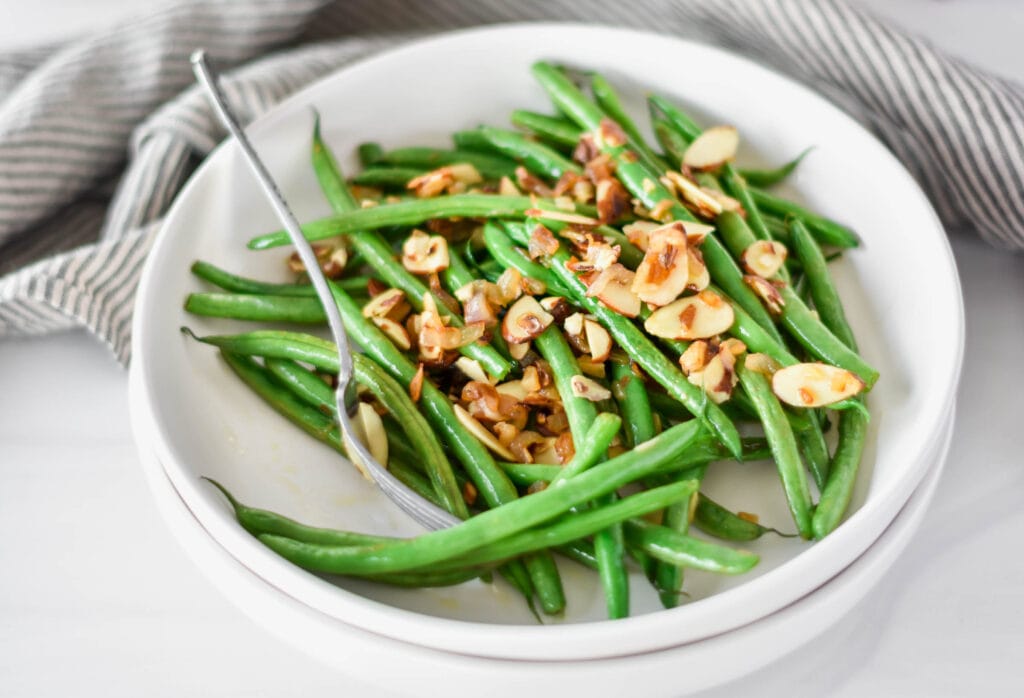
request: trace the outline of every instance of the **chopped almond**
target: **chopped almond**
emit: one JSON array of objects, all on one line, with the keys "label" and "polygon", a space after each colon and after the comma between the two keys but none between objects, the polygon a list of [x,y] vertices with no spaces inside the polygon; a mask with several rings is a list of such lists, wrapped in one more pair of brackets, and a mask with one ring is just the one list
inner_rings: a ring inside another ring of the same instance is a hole
[{"label": "chopped almond", "polygon": [[595,135],[595,140],[599,147],[620,147],[624,145],[628,142],[628,138],[620,125],[611,119],[605,117],[600,120],[599,126]]},{"label": "chopped almond", "polygon": [[417,197],[424,198],[436,197],[451,190],[457,181],[455,174],[450,166],[445,166],[415,177],[406,184],[407,189],[415,191]]},{"label": "chopped almond", "polygon": [[387,317],[374,317],[370,320],[400,349],[404,351],[411,349],[411,340],[408,332],[401,324]]},{"label": "chopped almond", "polygon": [[538,224],[531,233],[528,243],[528,254],[531,259],[536,259],[540,257],[553,255],[559,248],[559,243],[552,232],[545,226]]},{"label": "chopped almond", "polygon": [[601,271],[588,287],[587,296],[596,297],[607,307],[627,317],[634,317],[639,314],[641,301],[639,297],[631,290],[636,274],[620,264],[616,263]]},{"label": "chopped almond", "polygon": [[523,342],[525,343],[513,344],[509,344],[508,350],[510,357],[517,361],[522,361],[530,351],[531,347],[531,342]]},{"label": "chopped almond", "polygon": [[773,315],[781,315],[785,304],[784,300],[776,287],[769,281],[761,276],[749,275],[744,275],[743,279],[747,286],[751,288]]},{"label": "chopped almond", "polygon": [[609,390],[592,379],[582,375],[571,376],[570,383],[573,396],[595,402],[606,400],[611,398],[611,393]]},{"label": "chopped almond", "polygon": [[697,340],[690,344],[680,357],[679,363],[684,373],[688,375],[694,372],[700,371],[704,369],[711,357],[710,347],[707,341],[703,340]]},{"label": "chopped almond", "polygon": [[403,245],[402,265],[409,271],[415,274],[426,274],[438,272],[447,268],[450,262],[447,241],[443,237],[436,235],[430,235],[418,229],[413,231]]},{"label": "chopped almond", "polygon": [[509,267],[500,275],[496,282],[497,292],[502,305],[506,305],[520,297],[523,291],[522,284],[522,275],[516,268]]},{"label": "chopped almond", "polygon": [[487,383],[491,381],[479,362],[466,356],[460,356],[454,363],[455,367],[459,369],[463,374],[472,380]]},{"label": "chopped almond", "polygon": [[504,196],[519,196],[523,194],[514,182],[507,176],[502,176],[499,182],[498,194]]},{"label": "chopped almond", "polygon": [[478,440],[486,447],[500,457],[506,460],[512,461],[517,460],[515,456],[507,447],[503,446],[493,434],[489,431],[464,408],[456,403],[453,407],[458,421]]},{"label": "chopped almond", "polygon": [[386,318],[400,323],[411,311],[411,307],[406,298],[405,294],[401,289],[391,288],[373,297],[362,309],[362,316],[369,318]]},{"label": "chopped almond", "polygon": [[597,322],[588,318],[584,322],[584,331],[591,356],[594,362],[601,363],[608,359],[613,345],[611,337],[607,330]]},{"label": "chopped almond", "polygon": [[519,187],[525,192],[546,198],[552,196],[553,192],[542,180],[531,174],[524,166],[518,166],[515,171],[516,181]]},{"label": "chopped almond", "polygon": [[521,344],[529,341],[538,336],[553,322],[554,318],[531,296],[523,296],[509,308],[502,322],[502,334],[504,339],[511,344]]},{"label": "chopped almond", "polygon": [[782,367],[778,362],[767,354],[759,353],[751,353],[746,357],[744,365],[749,370],[754,371],[771,378],[774,373]]}]

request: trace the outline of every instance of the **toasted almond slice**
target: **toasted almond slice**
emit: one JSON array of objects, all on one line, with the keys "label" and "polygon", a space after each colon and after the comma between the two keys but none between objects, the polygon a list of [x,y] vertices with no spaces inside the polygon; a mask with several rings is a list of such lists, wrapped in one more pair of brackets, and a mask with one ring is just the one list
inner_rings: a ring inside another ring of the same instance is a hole
[{"label": "toasted almond slice", "polygon": [[736,382],[735,372],[725,362],[724,356],[732,357],[727,351],[724,355],[720,352],[710,359],[703,369],[689,374],[687,378],[689,382],[702,388],[711,400],[717,404],[721,404],[730,397]]},{"label": "toasted almond slice", "polygon": [[682,298],[657,310],[648,317],[644,324],[646,331],[655,336],[670,339],[681,339],[688,340],[709,338],[726,331],[731,327],[735,317],[733,308],[716,294],[710,291],[704,291],[697,295]]},{"label": "toasted almond slice", "polygon": [[523,360],[523,359],[531,349],[531,342],[525,342],[520,344],[509,344],[508,351],[509,349],[509,354],[514,360],[519,361]]},{"label": "toasted almond slice", "polygon": [[537,464],[554,465],[561,465],[562,461],[556,447],[557,438],[552,436],[547,436],[542,443],[535,448],[533,452],[533,462]]},{"label": "toasted almond slice", "polygon": [[761,353],[752,353],[747,355],[744,364],[747,369],[760,373],[770,378],[781,368],[781,365],[769,355]]},{"label": "toasted almond slice", "polygon": [[601,271],[589,286],[586,295],[590,297],[596,297],[607,307],[627,317],[634,317],[639,314],[641,302],[639,297],[631,290],[636,274],[620,264],[616,263]]},{"label": "toasted almond slice", "polygon": [[565,319],[571,314],[572,308],[565,298],[560,296],[548,296],[539,301],[542,307],[547,311],[552,314],[556,322],[560,322]]},{"label": "toasted almond slice", "polygon": [[710,284],[710,274],[699,250],[690,246],[687,250],[687,288],[696,291],[704,291]]},{"label": "toasted almond slice", "polygon": [[551,211],[532,208],[525,211],[525,216],[534,218],[558,221],[587,226],[596,226],[600,224],[599,220],[578,214],[560,211]]},{"label": "toasted almond slice", "polygon": [[706,193],[697,185],[679,172],[669,171],[666,175],[684,200],[692,205],[702,215],[709,218],[713,218],[722,212],[723,207],[717,200]]},{"label": "toasted almond slice", "polygon": [[720,351],[728,351],[732,356],[737,357],[747,351],[747,345],[739,339],[731,337],[721,342],[719,346]]},{"label": "toasted almond slice", "polygon": [[453,407],[458,421],[478,440],[486,447],[503,459],[511,461],[515,461],[516,457],[514,453],[500,443],[496,437],[488,430],[463,407],[458,404],[454,404]]},{"label": "toasted almond slice", "polygon": [[611,397],[612,392],[592,379],[582,375],[575,375],[570,378],[570,383],[573,396],[595,402],[605,400]]},{"label": "toasted almond slice", "polygon": [[451,167],[445,166],[415,177],[406,184],[406,188],[415,191],[417,197],[424,198],[435,197],[451,189],[457,181]]},{"label": "toasted almond slice", "polygon": [[593,200],[596,195],[593,183],[584,178],[580,178],[573,184],[572,193],[574,200],[579,203],[587,203]]},{"label": "toasted almond slice", "polygon": [[489,282],[472,282],[472,285],[478,285],[474,293],[463,300],[463,317],[466,324],[481,323],[486,327],[495,327],[498,323],[498,317],[494,306],[489,299],[486,288],[477,284],[485,284]]},{"label": "toasted almond slice", "polygon": [[534,296],[544,294],[547,289],[546,284],[541,280],[530,277],[522,277],[520,284],[523,292]]},{"label": "toasted almond slice", "polygon": [[667,305],[680,295],[686,287],[689,278],[687,258],[687,237],[681,223],[671,223],[648,232],[647,251],[637,270],[631,289],[642,300],[653,306]]},{"label": "toasted almond slice", "polygon": [[531,296],[522,296],[508,310],[502,322],[502,337],[511,344],[521,344],[529,341],[540,335],[555,319]]},{"label": "toasted almond slice", "polygon": [[421,230],[415,229],[403,245],[402,265],[409,271],[416,274],[426,274],[439,272],[447,268],[450,262],[447,241],[439,235],[429,235]]},{"label": "toasted almond slice", "polygon": [[605,328],[597,322],[588,318],[584,322],[584,331],[591,356],[594,362],[600,363],[607,360],[611,352],[613,344],[611,336]]},{"label": "toasted almond slice", "polygon": [[391,288],[372,298],[362,309],[362,316],[369,318],[386,318],[400,322],[407,316],[411,308],[402,289]]},{"label": "toasted almond slice", "polygon": [[490,383],[491,381],[479,362],[477,360],[464,356],[460,356],[455,362],[455,366],[465,375],[472,380],[484,383]]},{"label": "toasted almond slice", "polygon": [[523,194],[513,181],[507,176],[502,176],[499,182],[498,194],[504,196],[520,196]]},{"label": "toasted almond slice", "polygon": [[371,321],[400,349],[404,351],[411,349],[411,339],[405,327],[398,322],[386,317],[372,317]]},{"label": "toasted almond slice", "polygon": [[746,270],[752,274],[768,279],[774,276],[784,264],[788,254],[787,248],[780,242],[768,240],[758,240],[751,244],[741,255],[741,261]]},{"label": "toasted almond slice", "polygon": [[863,381],[850,371],[822,363],[802,363],[782,368],[776,371],[772,377],[772,388],[777,397],[788,404],[800,407],[819,407],[832,404],[858,394],[864,387]]},{"label": "toasted almond slice", "polygon": [[637,247],[642,251],[646,252],[648,245],[649,236],[651,232],[660,228],[662,224],[652,221],[638,220],[623,227],[623,232],[631,243]]},{"label": "toasted almond slice", "polygon": [[736,212],[744,216],[746,215],[742,203],[738,200],[726,194],[719,190],[701,186],[702,191],[720,204],[723,210]]},{"label": "toasted almond slice", "polygon": [[607,117],[603,117],[594,136],[596,142],[599,146],[618,147],[625,145],[628,141],[626,134],[618,123]]},{"label": "toasted almond slice", "polygon": [[503,272],[496,281],[496,285],[501,305],[506,305],[522,295],[522,276],[520,272],[514,268],[509,267]]},{"label": "toasted almond slice", "polygon": [[[388,444],[383,423],[380,416],[368,403],[359,402],[354,416],[351,421],[356,437],[366,448],[377,463],[386,468],[388,460]],[[373,481],[367,468],[348,436],[344,435],[343,440],[351,461],[366,479]]]},{"label": "toasted almond slice", "polygon": [[697,340],[690,344],[690,345],[679,358],[679,363],[684,373],[688,375],[692,373],[700,371],[704,369],[711,357],[711,352],[708,342],[704,340]]},{"label": "toasted almond slice", "polygon": [[769,281],[761,276],[751,275],[744,275],[743,279],[747,286],[751,288],[762,301],[770,312],[775,315],[781,314],[785,304],[784,300],[775,286]]},{"label": "toasted almond slice", "polygon": [[524,384],[522,380],[510,380],[496,385],[495,388],[499,394],[509,396],[519,402],[524,402],[528,399],[530,392]]},{"label": "toasted almond slice", "polygon": [[725,162],[734,158],[739,147],[739,137],[737,129],[731,126],[715,126],[705,130],[695,139],[690,143],[683,156],[683,164],[691,168],[703,170],[716,168]]},{"label": "toasted almond slice", "polygon": [[408,387],[409,395],[413,402],[418,402],[421,396],[423,384],[425,377],[425,367],[423,363],[419,363],[416,371]]},{"label": "toasted almond slice", "polygon": [[693,221],[681,221],[686,232],[689,245],[699,247],[703,242],[707,235],[715,231],[715,226]]},{"label": "toasted almond slice", "polygon": [[571,197],[563,195],[554,197],[553,201],[556,208],[563,211],[571,212],[575,212],[575,203]]},{"label": "toasted almond slice", "polygon": [[475,166],[469,163],[456,163],[448,166],[448,169],[452,175],[455,181],[468,186],[481,183],[483,178]]},{"label": "toasted almond slice", "polygon": [[598,181],[596,188],[596,201],[600,221],[604,224],[608,224],[617,220],[629,211],[631,200],[629,194],[617,178],[610,177]]},{"label": "toasted almond slice", "polygon": [[595,378],[604,378],[607,376],[605,363],[595,362],[589,355],[585,354],[577,357],[577,363],[582,373]]},{"label": "toasted almond slice", "polygon": [[539,224],[532,229],[528,244],[528,253],[531,259],[536,259],[540,257],[547,256],[554,254],[559,249],[559,243],[552,232],[545,226]]}]

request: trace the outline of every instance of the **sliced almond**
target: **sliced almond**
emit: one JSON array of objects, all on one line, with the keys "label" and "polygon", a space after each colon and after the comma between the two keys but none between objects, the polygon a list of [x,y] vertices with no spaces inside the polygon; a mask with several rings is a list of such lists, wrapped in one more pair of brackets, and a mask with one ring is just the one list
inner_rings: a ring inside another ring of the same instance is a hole
[{"label": "sliced almond", "polygon": [[623,227],[623,232],[631,243],[637,247],[642,251],[646,252],[648,245],[649,234],[663,225],[657,222],[642,220],[638,220]]},{"label": "sliced almond", "polygon": [[391,288],[372,298],[362,309],[362,316],[369,318],[386,318],[400,323],[407,316],[411,308],[402,289]]},{"label": "sliced almond", "polygon": [[628,138],[620,125],[608,117],[603,117],[600,122],[597,130],[594,135],[595,141],[599,147],[620,147],[624,145],[628,142]]},{"label": "sliced almond", "polygon": [[735,157],[739,144],[739,137],[737,129],[731,126],[714,126],[703,131],[687,148],[683,156],[683,164],[689,167],[701,170],[714,169]]},{"label": "sliced almond", "polygon": [[741,256],[741,261],[744,267],[749,273],[768,279],[774,276],[784,264],[788,254],[787,248],[780,242],[768,240],[757,240],[745,249]]},{"label": "sliced almond", "polygon": [[747,286],[751,288],[772,314],[777,315],[781,314],[785,304],[784,300],[776,287],[769,281],[761,276],[751,275],[744,275],[743,279]]},{"label": "sliced almond", "polygon": [[709,360],[703,369],[689,373],[687,378],[689,382],[702,388],[711,400],[717,404],[720,404],[729,398],[736,383],[736,377],[735,372],[732,368],[732,362],[725,357],[731,358],[731,354],[720,352]]},{"label": "sliced almond", "polygon": [[573,184],[572,191],[573,198],[576,202],[585,204],[595,199],[596,194],[594,184],[587,179],[581,178]]},{"label": "sliced almond", "polygon": [[719,346],[720,350],[727,351],[735,357],[739,356],[748,350],[745,343],[736,338],[729,338],[722,341]]},{"label": "sliced almond", "polygon": [[469,163],[456,163],[448,166],[448,169],[454,178],[456,182],[468,186],[481,183],[483,178],[475,166]]},{"label": "sliced almond", "polygon": [[703,217],[713,218],[722,212],[723,207],[716,199],[705,192],[699,186],[679,172],[669,171],[666,175],[685,202],[690,203]]},{"label": "sliced almond", "polygon": [[607,307],[627,317],[636,317],[640,311],[641,301],[638,295],[631,290],[636,274],[620,264],[616,263],[601,271],[589,286],[586,295],[590,297],[596,297]]},{"label": "sliced almond", "polygon": [[631,202],[629,194],[617,178],[610,177],[597,182],[596,191],[596,201],[600,221],[604,224],[609,224],[616,221],[629,211]]},{"label": "sliced almond", "polygon": [[715,231],[715,226],[693,221],[681,221],[686,232],[689,245],[699,247],[703,242],[707,235]]},{"label": "sliced almond", "polygon": [[531,343],[529,342],[518,344],[509,344],[508,348],[510,357],[517,361],[522,361],[530,351],[531,347]]},{"label": "sliced almond", "polygon": [[520,272],[514,268],[509,267],[503,272],[496,281],[500,302],[504,306],[520,297],[523,291],[522,284],[522,276]]},{"label": "sliced almond", "polygon": [[719,203],[723,210],[736,212],[745,217],[746,213],[740,201],[732,197],[717,189],[702,186],[700,190]]},{"label": "sliced almond", "polygon": [[522,277],[520,284],[523,292],[534,296],[544,294],[547,289],[546,284],[541,280],[530,277]]},{"label": "sliced almond", "polygon": [[687,253],[688,244],[685,231],[681,223],[671,223],[649,232],[645,256],[638,267],[631,289],[642,300],[653,306],[667,305],[678,297],[686,287],[689,277]]},{"label": "sliced almond", "polygon": [[750,353],[745,359],[744,365],[749,370],[757,372],[770,378],[781,368],[781,365],[769,355],[761,353]]},{"label": "sliced almond", "polygon": [[474,281],[466,286],[475,286],[473,292],[462,300],[463,308],[463,318],[466,323],[481,323],[486,327],[495,327],[498,323],[498,317],[496,309],[489,299],[487,291],[482,285],[489,282]]},{"label": "sliced almond", "polygon": [[[351,421],[356,438],[362,443],[376,462],[383,467],[387,467],[388,457],[388,443],[383,423],[380,416],[368,403],[358,402],[356,412]],[[350,441],[348,435],[343,435],[343,441],[350,459],[357,468],[368,480],[372,480],[364,461],[360,458],[354,445]]]},{"label": "sliced almond", "polygon": [[572,307],[564,297],[558,296],[548,296],[540,300],[541,306],[553,316],[556,322],[560,322],[567,318],[572,313]]},{"label": "sliced almond", "polygon": [[415,191],[417,197],[424,198],[435,197],[450,190],[457,181],[451,167],[445,166],[420,175],[410,180],[406,185],[407,189]]},{"label": "sliced almond", "polygon": [[687,249],[687,265],[688,277],[686,289],[696,291],[704,291],[710,284],[710,275],[700,250],[692,246]]},{"label": "sliced almond", "polygon": [[405,327],[398,322],[386,317],[374,317],[370,320],[400,349],[404,351],[411,349],[411,339]]},{"label": "sliced almond", "polygon": [[486,383],[490,382],[490,380],[480,363],[476,360],[465,356],[460,356],[455,362],[455,366],[466,376],[472,380]]},{"label": "sliced almond", "polygon": [[595,402],[606,400],[611,398],[611,392],[609,390],[592,379],[582,375],[571,376],[570,383],[573,396]]},{"label": "sliced almond", "polygon": [[545,436],[543,442],[534,449],[533,454],[533,462],[537,464],[552,465],[561,465],[563,462],[557,448],[557,438],[550,436]]},{"label": "sliced almond", "polygon": [[426,274],[439,272],[447,268],[450,262],[447,241],[439,235],[429,235],[421,230],[415,229],[403,245],[403,252],[402,263],[405,269],[415,274]]},{"label": "sliced almond", "polygon": [[525,215],[529,217],[563,222],[573,224],[588,226],[596,226],[600,224],[599,220],[586,216],[580,214],[561,211],[554,211],[532,208],[525,211]]},{"label": "sliced almond", "polygon": [[689,374],[703,370],[712,356],[708,342],[704,340],[697,340],[690,344],[680,357],[679,362],[684,374]]},{"label": "sliced almond", "polygon": [[588,355],[585,354],[577,357],[577,363],[582,373],[595,378],[605,378],[607,374],[605,364],[600,362],[596,362]]},{"label": "sliced almond", "polygon": [[643,324],[649,334],[662,338],[690,340],[709,338],[726,331],[731,327],[735,317],[733,308],[718,295],[710,291],[704,291],[697,295],[682,298],[653,312]]},{"label": "sliced almond", "polygon": [[600,363],[607,360],[611,352],[613,344],[611,336],[605,328],[597,322],[588,318],[584,322],[584,331],[591,356],[594,362]]},{"label": "sliced almond", "polygon": [[858,394],[865,387],[863,381],[850,371],[822,363],[802,363],[778,369],[772,377],[772,388],[777,397],[788,404],[799,407],[819,407],[835,403]]},{"label": "sliced almond", "polygon": [[502,176],[499,182],[498,194],[504,196],[520,196],[523,194],[513,181],[507,176]]},{"label": "sliced almond", "polygon": [[523,296],[509,308],[502,322],[502,337],[511,344],[521,344],[529,341],[540,335],[555,319],[531,296]]},{"label": "sliced almond", "polygon": [[413,402],[418,402],[422,393],[423,384],[425,376],[425,369],[424,364],[420,363],[408,387],[409,395]]},{"label": "sliced almond", "polygon": [[559,248],[559,242],[552,232],[546,227],[538,224],[532,231],[528,243],[528,253],[531,259],[536,259],[540,257],[553,255]]},{"label": "sliced almond", "polygon": [[488,430],[464,408],[458,404],[454,404],[453,407],[458,420],[474,437],[495,454],[506,460],[513,461],[517,460],[514,453],[500,443],[496,437]]}]

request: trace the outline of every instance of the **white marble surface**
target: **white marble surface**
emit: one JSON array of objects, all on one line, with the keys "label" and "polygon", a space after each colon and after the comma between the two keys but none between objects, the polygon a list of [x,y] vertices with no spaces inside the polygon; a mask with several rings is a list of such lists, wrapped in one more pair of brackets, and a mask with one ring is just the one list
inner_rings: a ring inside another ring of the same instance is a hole
[{"label": "white marble surface", "polygon": [[[99,343],[79,332],[49,338],[0,342],[0,630],[0,696],[134,695],[304,696],[346,691],[340,675],[263,631],[219,594],[182,552],[156,512],[141,474],[128,423],[127,376]],[[1024,464],[1018,442],[1024,408],[1019,354],[1024,342],[1024,259],[993,251],[971,238],[953,237],[964,290],[968,336],[956,431],[947,469],[922,530],[880,585],[848,616],[823,637],[771,667],[707,694],[711,696],[1018,695],[1024,654],[1024,557],[1018,553],[1024,532]],[[1024,26],[1024,2],[990,0],[860,0],[955,51],[1017,80],[1024,80],[1024,50],[1018,39]],[[43,0],[18,4],[0,2],[0,47],[43,41],[98,27],[162,2]]]}]

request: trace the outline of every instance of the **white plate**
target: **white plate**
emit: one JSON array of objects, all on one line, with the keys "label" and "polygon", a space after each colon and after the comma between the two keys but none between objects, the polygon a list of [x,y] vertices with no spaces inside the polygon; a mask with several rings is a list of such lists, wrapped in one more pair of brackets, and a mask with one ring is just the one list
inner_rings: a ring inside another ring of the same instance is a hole
[{"label": "white plate", "polygon": [[585,694],[594,698],[622,696],[635,689],[635,677],[642,676],[644,698],[673,698],[738,679],[801,647],[833,625],[867,595],[900,554],[922,522],[943,470],[953,429],[953,409],[949,413],[944,437],[929,454],[930,471],[892,523],[861,557],[819,589],[782,610],[733,631],[685,645],[639,655],[595,661],[534,662],[498,660],[440,652],[392,639],[351,626],[299,603],[241,565],[205,531],[182,500],[151,449],[151,427],[133,389],[133,418],[145,474],[160,512],[182,546],[213,583],[231,601],[269,631],[340,672],[350,693],[388,698],[423,696],[425,686],[444,685],[444,693],[452,698],[469,698],[531,695],[540,697]]},{"label": "white plate", "polygon": [[[349,580],[327,580],[286,563],[239,529],[221,498],[197,478],[207,474],[224,482],[243,500],[314,523],[398,535],[413,535],[418,529],[331,452],[285,424],[238,382],[209,348],[182,337],[177,328],[186,323],[201,333],[242,331],[244,324],[187,317],[180,307],[187,292],[203,288],[187,272],[197,257],[263,278],[283,277],[282,252],[247,253],[243,244],[252,235],[278,226],[233,146],[219,148],[199,170],[173,206],[140,281],[134,328],[134,360],[141,375],[140,400],[151,410],[155,425],[154,448],[179,492],[207,530],[242,563],[291,596],[349,624],[426,646],[486,656],[526,659],[594,658],[642,652],[717,634],[760,618],[806,595],[855,560],[892,520],[926,472],[928,446],[938,442],[959,374],[963,329],[959,287],[949,247],[933,211],[909,175],[877,141],[842,113],[804,88],[746,61],[707,47],[638,32],[570,25],[518,25],[461,32],[409,45],[360,63],[305,89],[252,126],[250,133],[301,219],[327,214],[307,161],[313,106],[323,115],[324,133],[350,169],[357,142],[378,139],[388,146],[444,142],[444,134],[482,122],[504,124],[512,108],[550,109],[529,74],[529,63],[541,57],[602,70],[624,89],[629,106],[641,113],[640,94],[653,88],[687,104],[708,123],[729,121],[745,135],[743,158],[778,163],[812,143],[816,148],[799,170],[793,184],[814,208],[854,225],[866,243],[838,264],[837,280],[867,358],[884,376],[873,392],[871,436],[853,505],[855,513],[828,539],[816,545],[770,537],[752,546],[763,558],[755,572],[737,579],[690,573],[687,587],[694,601],[671,611],[660,611],[655,595],[636,579],[632,619],[603,622],[603,604],[594,576],[565,567],[570,607],[564,619],[541,628],[503,585],[468,584],[456,589],[400,591]],[[772,525],[790,528],[782,493],[770,469],[715,468],[708,485],[726,504],[760,513]]]}]

